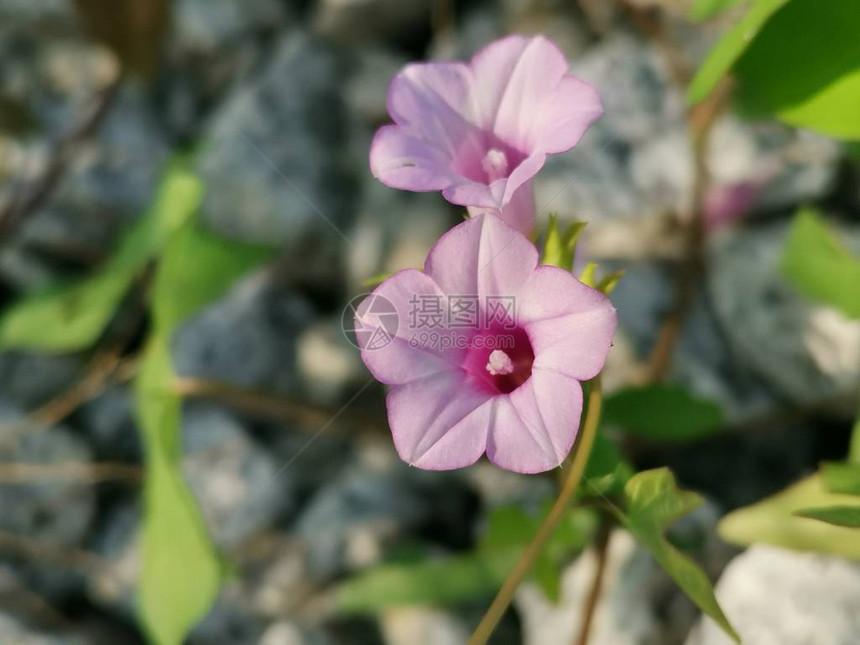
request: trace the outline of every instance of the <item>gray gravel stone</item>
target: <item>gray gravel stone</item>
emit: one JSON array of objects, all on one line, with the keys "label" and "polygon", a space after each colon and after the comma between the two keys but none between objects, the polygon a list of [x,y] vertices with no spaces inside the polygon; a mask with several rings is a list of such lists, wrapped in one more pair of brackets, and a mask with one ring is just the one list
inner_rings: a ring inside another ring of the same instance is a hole
[{"label": "gray gravel stone", "polygon": [[[860,565],[838,558],[789,551],[766,546],[753,546],[729,563],[716,588],[716,594],[723,609],[744,642],[750,645],[855,645],[860,631]],[[703,618],[686,641],[686,645],[728,645],[733,642],[714,622]]]}]

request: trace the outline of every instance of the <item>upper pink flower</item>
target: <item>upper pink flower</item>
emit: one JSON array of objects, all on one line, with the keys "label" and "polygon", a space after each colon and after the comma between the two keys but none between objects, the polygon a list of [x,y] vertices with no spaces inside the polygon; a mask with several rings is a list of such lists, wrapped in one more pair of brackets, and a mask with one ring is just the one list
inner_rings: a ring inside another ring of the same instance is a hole
[{"label": "upper pink flower", "polygon": [[603,114],[599,95],[590,85],[568,73],[568,64],[562,52],[548,39],[515,35],[496,41],[478,52],[468,64],[457,62],[410,64],[391,81],[388,97],[388,110],[395,124],[380,128],[371,146],[370,163],[373,174],[389,187],[417,191],[441,190],[447,201],[472,208],[472,213],[491,208],[520,231],[533,227],[534,207],[530,181],[543,165],[547,155],[567,151],[578,142],[589,126]]},{"label": "upper pink flower", "polygon": [[[357,308],[356,328],[371,332],[368,337],[384,337],[388,344],[375,342],[362,349],[362,359],[376,379],[391,386],[387,399],[388,416],[396,449],[403,460],[417,467],[436,470],[460,468],[474,463],[484,452],[497,466],[522,473],[543,472],[559,465],[571,449],[578,429],[582,406],[581,381],[595,377],[603,367],[617,323],[616,312],[606,296],[578,281],[572,274],[558,267],[538,265],[538,253],[533,243],[492,214],[470,218],[441,237],[427,257],[425,271],[403,270],[386,280]],[[477,304],[476,319],[462,316],[465,301]],[[394,310],[400,323],[395,330],[390,322]],[[433,314],[422,319],[415,312]]]}]

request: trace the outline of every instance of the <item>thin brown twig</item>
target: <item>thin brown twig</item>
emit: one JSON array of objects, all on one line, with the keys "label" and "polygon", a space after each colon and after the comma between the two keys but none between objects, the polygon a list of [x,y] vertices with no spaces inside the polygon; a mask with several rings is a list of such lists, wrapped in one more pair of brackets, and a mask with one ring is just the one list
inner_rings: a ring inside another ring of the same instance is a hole
[{"label": "thin brown twig", "polygon": [[24,419],[8,424],[0,425],[0,432],[3,442],[8,444],[26,433],[46,428],[61,422],[85,402],[94,398],[104,390],[123,361],[118,349],[112,348],[95,354],[84,377],[74,383],[70,387],[29,413]]},{"label": "thin brown twig", "polygon": [[707,167],[707,151],[710,132],[714,122],[727,103],[731,90],[730,83],[726,81],[720,84],[707,100],[688,111],[687,122],[693,149],[694,175],[691,215],[687,224],[687,237],[684,264],[679,268],[674,308],[661,325],[657,339],[648,360],[648,380],[653,383],[665,377],[671,365],[671,360],[682,330],[684,321],[695,300],[698,286],[705,273],[705,240],[706,236],[704,206],[709,184],[709,175]]},{"label": "thin brown twig", "polygon": [[[693,151],[694,169],[691,211],[686,230],[685,255],[679,272],[673,309],[661,325],[656,342],[648,359],[647,382],[652,383],[662,380],[668,371],[687,316],[695,300],[698,286],[705,273],[705,249],[706,235],[704,206],[710,180],[707,162],[709,137],[713,124],[728,102],[731,92],[731,84],[724,79],[706,101],[688,110],[686,117],[688,131]],[[668,35],[658,14],[627,5],[628,12],[635,24],[663,53],[674,81],[685,88],[691,76],[691,68],[681,49]],[[587,601],[583,608],[579,634],[574,642],[578,645],[587,645],[602,582],[608,549],[608,538],[598,546],[598,564]]]},{"label": "thin brown twig", "polygon": [[[247,414],[264,418],[298,424],[299,427],[315,428],[330,423],[333,411],[328,408],[286,399],[276,394],[249,389],[220,381],[189,377],[179,377],[174,381],[173,391],[180,396],[188,398],[216,399]],[[358,419],[352,418],[352,427],[360,426],[366,429],[377,430],[382,426],[370,419]]]},{"label": "thin brown twig", "polygon": [[92,136],[106,115],[117,93],[122,75],[117,67],[112,76],[101,90],[90,101],[77,121],[60,141],[55,145],[49,160],[41,175],[29,184],[22,187],[4,206],[0,213],[0,240],[5,238],[27,217],[43,205],[61,180],[73,157],[81,143]]},{"label": "thin brown twig", "polygon": [[49,564],[62,568],[75,570],[87,574],[104,566],[103,559],[91,552],[35,539],[0,530],[0,551],[22,559],[37,561],[41,564]]},{"label": "thin brown twig", "polygon": [[587,645],[595,612],[601,593],[608,557],[608,548],[611,534],[612,522],[608,514],[604,512],[601,516],[600,523],[594,547],[595,548],[596,568],[582,614],[582,620],[579,632],[574,641],[574,645]]}]

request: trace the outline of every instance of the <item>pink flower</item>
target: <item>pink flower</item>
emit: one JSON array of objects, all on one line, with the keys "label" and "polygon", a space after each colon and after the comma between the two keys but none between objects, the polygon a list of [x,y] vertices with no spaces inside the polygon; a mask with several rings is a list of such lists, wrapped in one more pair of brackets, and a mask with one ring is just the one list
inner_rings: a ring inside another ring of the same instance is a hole
[{"label": "pink flower", "polygon": [[[400,324],[394,332],[389,318],[383,329],[391,334],[390,342],[377,349],[362,348],[362,359],[375,378],[391,387],[387,397],[388,418],[397,452],[404,461],[420,468],[436,470],[460,468],[474,463],[484,452],[497,466],[522,473],[542,472],[558,466],[569,452],[576,436],[582,408],[581,381],[595,377],[603,367],[617,322],[616,312],[606,296],[578,281],[570,272],[551,266],[539,266],[536,246],[493,214],[472,217],[442,236],[427,257],[425,271],[402,270],[385,281],[358,307],[355,326],[377,337],[384,327],[373,311],[395,311]],[[464,325],[463,304],[473,302],[477,305],[473,324]]]},{"label": "pink flower", "polygon": [[392,81],[388,95],[388,110],[395,123],[379,129],[371,146],[370,163],[373,174],[389,187],[415,191],[440,191],[449,202],[470,207],[472,215],[491,209],[520,231],[529,233],[534,226],[535,208],[531,180],[542,167],[547,155],[566,151],[575,146],[590,125],[603,114],[599,96],[591,86],[568,73],[568,64],[560,49],[543,37],[527,38],[515,35],[496,41],[477,53],[468,64],[457,62],[409,64]]}]

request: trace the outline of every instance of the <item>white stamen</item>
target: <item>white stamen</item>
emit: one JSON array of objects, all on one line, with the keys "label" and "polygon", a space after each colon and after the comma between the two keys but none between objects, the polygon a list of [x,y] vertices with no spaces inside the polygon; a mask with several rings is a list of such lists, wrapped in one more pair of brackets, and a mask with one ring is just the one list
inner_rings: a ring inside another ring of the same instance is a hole
[{"label": "white stamen", "polygon": [[487,174],[489,179],[492,181],[506,176],[508,171],[508,161],[506,155],[502,150],[495,148],[491,148],[486,154],[482,161],[482,168]]},{"label": "white stamen", "polygon": [[514,370],[514,364],[508,355],[503,350],[495,350],[489,355],[489,359],[486,368],[490,375],[506,375],[512,373]]}]

